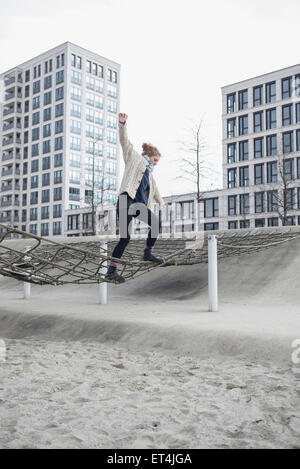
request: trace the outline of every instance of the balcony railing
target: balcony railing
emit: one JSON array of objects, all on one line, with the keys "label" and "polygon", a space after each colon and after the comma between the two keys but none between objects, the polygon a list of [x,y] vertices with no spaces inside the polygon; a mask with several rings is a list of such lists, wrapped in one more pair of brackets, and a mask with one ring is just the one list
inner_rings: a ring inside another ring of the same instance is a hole
[{"label": "balcony railing", "polygon": [[3,132],[5,132],[10,129],[14,128],[14,123],[9,123],[11,124],[4,125],[3,128]]},{"label": "balcony railing", "polygon": [[14,92],[7,94],[5,97],[5,101],[8,101],[14,98],[15,98],[15,92]]},{"label": "balcony railing", "polygon": [[3,168],[2,173],[2,177],[10,175],[14,174],[13,173],[13,168],[12,168],[5,170]]},{"label": "balcony railing", "polygon": [[12,191],[13,189],[13,188],[12,184],[7,184],[9,185],[3,185],[1,188],[1,192],[3,192]]},{"label": "balcony railing", "polygon": [[0,222],[11,222],[12,220],[11,214],[10,216],[0,217]]},{"label": "balcony railing", "polygon": [[4,110],[3,114],[4,116],[14,113],[14,108],[9,108],[11,109]]},{"label": "balcony railing", "polygon": [[16,79],[15,77],[11,77],[5,80],[5,86],[9,86],[10,84],[15,83]]},{"label": "balcony railing", "polygon": [[1,201],[1,207],[8,207],[13,205],[13,200],[8,200],[4,201]]},{"label": "balcony railing", "polygon": [[76,201],[80,201],[80,195],[78,194],[69,194],[69,200]]},{"label": "balcony railing", "polygon": [[7,139],[3,139],[2,145],[5,146],[9,145],[14,143],[14,139],[13,138],[9,138]]}]

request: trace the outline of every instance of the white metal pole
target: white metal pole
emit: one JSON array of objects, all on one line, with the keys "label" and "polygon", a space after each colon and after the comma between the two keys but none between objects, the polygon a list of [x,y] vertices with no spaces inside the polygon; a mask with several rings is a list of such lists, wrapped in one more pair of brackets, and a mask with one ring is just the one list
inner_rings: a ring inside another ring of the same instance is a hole
[{"label": "white metal pole", "polygon": [[[101,282],[99,286],[99,300],[100,304],[105,305],[107,304],[107,282]],[[107,255],[107,243],[101,243],[100,247],[101,247],[100,251],[101,255]],[[107,266],[107,262],[104,262],[100,271],[101,274],[104,275],[106,274]]]},{"label": "white metal pole", "polygon": [[24,299],[28,299],[30,298],[31,290],[31,283],[25,282],[23,283],[24,287]]},{"label": "white metal pole", "polygon": [[209,305],[209,311],[214,312],[218,311],[218,275],[217,252],[217,235],[209,235],[208,238],[208,283]]}]

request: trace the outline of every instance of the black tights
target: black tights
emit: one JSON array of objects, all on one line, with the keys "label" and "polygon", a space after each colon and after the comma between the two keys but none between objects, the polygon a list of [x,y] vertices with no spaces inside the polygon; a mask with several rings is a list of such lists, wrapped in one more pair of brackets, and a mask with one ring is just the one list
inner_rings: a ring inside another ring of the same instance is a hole
[{"label": "black tights", "polygon": [[[150,226],[146,243],[147,247],[152,248],[154,245],[157,239],[159,231],[159,221],[156,215],[148,208],[143,204],[139,204],[142,210],[138,210],[138,206],[134,207],[130,210],[131,205],[136,203],[127,193],[122,193],[118,200],[117,207],[117,215],[119,220],[120,234],[120,240],[113,250],[112,257],[121,258],[130,240],[129,225],[134,218],[138,218]],[[120,197],[123,199],[120,201]]]}]

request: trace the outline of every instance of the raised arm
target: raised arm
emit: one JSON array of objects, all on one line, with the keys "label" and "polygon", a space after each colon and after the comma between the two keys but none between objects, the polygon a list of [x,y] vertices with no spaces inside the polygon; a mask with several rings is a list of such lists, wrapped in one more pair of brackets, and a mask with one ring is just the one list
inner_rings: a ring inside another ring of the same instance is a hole
[{"label": "raised arm", "polygon": [[127,121],[128,117],[125,113],[120,113],[119,116],[119,138],[120,142],[123,152],[123,159],[126,164],[129,158],[129,155],[133,148],[133,144],[129,141],[127,133]]}]

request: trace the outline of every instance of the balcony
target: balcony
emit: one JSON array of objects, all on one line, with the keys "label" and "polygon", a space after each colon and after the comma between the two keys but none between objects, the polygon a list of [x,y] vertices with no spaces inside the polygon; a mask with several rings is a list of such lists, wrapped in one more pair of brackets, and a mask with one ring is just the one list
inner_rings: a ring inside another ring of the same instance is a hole
[{"label": "balcony", "polygon": [[14,108],[12,108],[4,110],[3,115],[6,116],[11,114],[14,113]]},{"label": "balcony", "polygon": [[12,220],[12,216],[10,215],[8,216],[4,216],[0,217],[0,223],[11,222]]},{"label": "balcony", "polygon": [[3,126],[3,132],[5,132],[9,130],[9,129],[13,129],[14,127],[14,122],[11,123]]},{"label": "balcony", "polygon": [[5,101],[8,101],[15,98],[15,92],[10,92],[12,93],[8,93],[6,96],[5,94]]},{"label": "balcony", "polygon": [[11,154],[6,154],[5,156],[5,153],[2,157],[2,161],[8,161],[13,159],[14,157],[13,153],[9,153]]},{"label": "balcony", "polygon": [[9,207],[13,205],[13,202],[11,198],[10,200],[2,201],[1,202],[1,207]]},{"label": "balcony", "polygon": [[6,185],[2,185],[1,190],[1,192],[6,192],[11,191],[13,190],[13,186],[12,184],[8,184]]},{"label": "balcony", "polygon": [[5,85],[6,87],[14,83],[15,83],[16,79],[16,77],[14,76],[12,77],[11,77],[5,80]]},{"label": "balcony", "polygon": [[13,168],[10,168],[6,170],[3,169],[2,172],[2,177],[8,176],[13,174]]},{"label": "balcony", "polygon": [[2,146],[5,146],[10,145],[14,143],[14,140],[12,136],[11,138],[3,139]]}]

